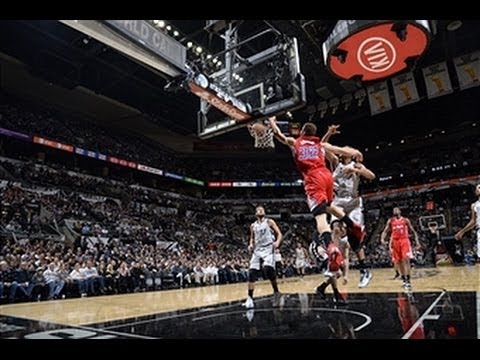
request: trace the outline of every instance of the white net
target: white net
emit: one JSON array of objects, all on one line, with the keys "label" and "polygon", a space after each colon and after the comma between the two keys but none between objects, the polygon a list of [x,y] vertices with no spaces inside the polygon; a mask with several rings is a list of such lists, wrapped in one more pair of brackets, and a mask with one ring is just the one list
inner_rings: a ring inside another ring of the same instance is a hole
[{"label": "white net", "polygon": [[266,149],[275,148],[273,129],[269,126],[265,126],[265,129],[261,129],[264,131],[255,131],[253,127],[249,125],[248,129],[250,133],[251,136],[255,139],[254,146],[255,148]]}]

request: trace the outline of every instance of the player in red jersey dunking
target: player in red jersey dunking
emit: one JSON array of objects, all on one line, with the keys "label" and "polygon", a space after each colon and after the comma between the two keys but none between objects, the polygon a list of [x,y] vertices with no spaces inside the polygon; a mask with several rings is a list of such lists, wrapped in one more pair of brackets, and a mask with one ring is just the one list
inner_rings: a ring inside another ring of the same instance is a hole
[{"label": "player in red jersey dunking", "polygon": [[305,192],[307,196],[307,202],[311,211],[315,218],[319,237],[318,241],[313,242],[310,246],[310,250],[317,260],[324,262],[327,258],[326,249],[331,241],[331,230],[327,220],[327,213],[331,214],[345,223],[349,232],[361,242],[364,236],[362,228],[351,220],[340,207],[332,205],[333,195],[333,181],[332,172],[326,167],[325,160],[325,153],[329,152],[339,155],[352,156],[360,161],[364,158],[362,154],[359,150],[349,147],[338,147],[325,142],[321,142],[320,138],[315,136],[317,129],[315,124],[308,122],[304,124],[298,138],[288,137],[283,134],[276,123],[276,117],[269,117],[270,125],[276,138],[291,149],[298,169],[303,176]]},{"label": "player in red jersey dunking", "polygon": [[397,206],[393,210],[394,217],[389,218],[381,235],[381,243],[385,246],[385,239],[388,233],[391,232],[391,236],[389,246],[391,252],[392,260],[397,266],[397,268],[401,275],[403,282],[403,287],[407,290],[411,290],[410,275],[410,261],[413,257],[411,245],[409,237],[409,230],[414,234],[417,247],[420,247],[417,233],[412,226],[410,221],[408,218],[401,216],[401,211]]}]

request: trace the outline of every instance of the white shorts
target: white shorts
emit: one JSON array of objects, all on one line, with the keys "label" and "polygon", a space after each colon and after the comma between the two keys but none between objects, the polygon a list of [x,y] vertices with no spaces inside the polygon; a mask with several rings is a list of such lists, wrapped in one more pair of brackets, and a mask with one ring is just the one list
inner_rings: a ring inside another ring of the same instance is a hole
[{"label": "white shorts", "polygon": [[274,249],[273,244],[266,246],[260,247],[255,249],[253,253],[250,261],[250,265],[249,269],[260,270],[260,262],[263,258],[263,266],[270,266],[275,268],[275,262]]},{"label": "white shorts", "polygon": [[[335,197],[332,204],[342,208],[346,214],[351,218],[353,222],[362,226],[364,225],[363,206],[363,201],[361,197],[355,198],[343,198]],[[330,221],[338,220],[333,214]]]},{"label": "white shorts", "polygon": [[307,266],[305,265],[307,265],[305,260],[303,259],[296,259],[295,262],[295,268],[302,268]]}]

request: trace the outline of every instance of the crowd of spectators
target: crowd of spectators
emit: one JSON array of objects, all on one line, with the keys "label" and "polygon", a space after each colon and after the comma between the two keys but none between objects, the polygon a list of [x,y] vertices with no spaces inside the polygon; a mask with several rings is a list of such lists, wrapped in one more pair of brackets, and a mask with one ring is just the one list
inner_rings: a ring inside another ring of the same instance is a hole
[{"label": "crowd of spectators", "polygon": [[[135,292],[176,287],[197,286],[246,281],[249,257],[246,247],[249,225],[254,219],[252,215],[256,202],[226,199],[216,201],[197,199],[138,186],[113,183],[69,171],[52,186],[50,179],[57,176],[56,170],[43,165],[24,168],[24,163],[10,160],[1,163],[15,173],[14,168],[22,168],[21,174],[31,180],[29,184],[2,180],[0,187],[1,290],[3,301],[36,300],[64,297]],[[368,199],[364,202],[368,237],[367,258],[370,267],[391,266],[390,257],[386,248],[379,245],[378,236],[394,206],[400,206],[420,233],[422,241],[427,241],[420,226],[419,216],[441,214],[445,217],[445,234],[451,234],[468,220],[473,193],[468,185],[421,193],[405,193],[390,199]],[[299,241],[307,245],[315,237],[314,223],[304,203],[302,196],[291,199],[269,199],[264,202],[268,213],[276,217],[286,239],[282,248],[283,266],[280,276],[296,276],[294,244]],[[130,201],[126,202],[95,190],[106,189],[113,185],[131,193]],[[47,227],[56,227],[60,233],[68,228],[70,236],[53,241],[44,240],[41,235]],[[306,273],[319,271],[311,260]],[[419,252],[417,260],[421,265],[425,254]],[[95,186],[83,186],[84,181]],[[357,266],[354,258],[351,266]]]},{"label": "crowd of spectators", "polygon": [[[199,286],[246,281],[250,255],[247,251],[248,229],[256,205],[261,203],[276,220],[286,237],[281,252],[283,260],[280,276],[295,276],[295,244],[298,240],[306,246],[316,236],[314,222],[308,211],[301,186],[288,189],[218,189],[193,197],[137,182],[134,177],[99,176],[61,162],[49,157],[48,161],[12,156],[0,137],[0,154],[9,156],[0,159],[0,301],[7,302],[125,293],[178,287]],[[126,158],[206,180],[297,180],[298,176],[291,158],[274,158],[270,161],[246,159],[188,159],[126,134],[114,133],[78,119],[65,117],[52,110],[34,107],[2,94],[5,101],[0,106],[0,127],[48,137],[109,155],[122,155]],[[436,190],[407,191],[393,197],[369,197],[364,201],[367,232],[367,262],[372,267],[391,266],[389,250],[379,244],[379,235],[394,206],[399,206],[412,221],[427,249],[428,237],[420,224],[420,217],[441,214],[445,220],[444,235],[451,235],[468,221],[470,204],[474,199],[473,189],[467,184]],[[478,172],[479,160],[477,133],[471,130],[460,148],[453,142],[440,144],[433,155],[426,149],[409,148],[402,152],[404,158],[395,158],[387,148],[384,158],[370,152],[372,161],[369,165],[377,174],[377,181],[361,185],[363,190],[373,192],[391,187],[471,174]],[[418,265],[427,264],[425,251],[418,251],[416,259]],[[306,273],[320,271],[311,259]],[[465,251],[472,253],[474,244],[467,237]],[[351,266],[357,266],[355,257]]]},{"label": "crowd of spectators", "polygon": [[[233,158],[224,153],[216,157],[192,157],[187,154],[176,153],[163,146],[115,129],[106,129],[92,122],[33,104],[4,93],[0,93],[0,127],[31,134],[35,134],[105,154],[123,158],[206,181],[226,180],[231,181],[296,181],[300,177],[288,152],[281,153],[271,157],[253,155]],[[425,182],[425,178],[432,180],[478,173],[480,168],[479,137],[480,127],[473,123],[460,123],[447,131],[437,132],[433,131],[411,137],[398,144],[386,143],[371,149],[359,147],[364,152],[367,165],[377,173],[377,180],[365,185],[366,190],[373,191],[385,188],[396,187],[400,184],[417,184]],[[436,151],[431,151],[433,145]]]}]

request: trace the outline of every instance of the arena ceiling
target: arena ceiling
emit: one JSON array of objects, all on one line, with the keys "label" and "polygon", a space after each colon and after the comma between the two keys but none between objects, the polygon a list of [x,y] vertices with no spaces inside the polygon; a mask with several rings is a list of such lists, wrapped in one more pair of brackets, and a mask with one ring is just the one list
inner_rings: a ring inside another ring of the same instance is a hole
[{"label": "arena ceiling", "polygon": [[[198,98],[186,93],[170,93],[163,91],[167,81],[164,76],[138,64],[114,50],[54,20],[14,20],[0,22],[0,51],[26,64],[33,75],[68,89],[73,89],[80,86],[128,105],[156,118],[157,124],[182,135],[196,134],[196,116],[199,106]],[[424,100],[414,105],[372,117],[367,105],[359,106],[355,104],[346,110],[340,108],[334,116],[328,112],[322,120],[318,113],[317,106],[321,102],[335,97],[339,98],[358,89],[360,84],[335,78],[325,69],[322,59],[321,44],[334,26],[337,20],[268,20],[268,25],[262,20],[243,20],[246,35],[271,26],[288,35],[297,37],[300,47],[301,69],[305,76],[307,88],[307,107],[294,113],[294,117],[302,121],[312,118],[322,125],[334,122],[343,124],[350,129],[345,132],[343,141],[353,143],[357,142],[359,131],[363,129],[362,140],[367,143],[377,141],[379,137],[385,137],[387,141],[436,128],[446,128],[454,121],[462,121],[463,113],[480,112],[478,97],[478,88],[443,97],[433,101]],[[425,66],[479,49],[480,21],[462,20],[462,27],[452,31],[452,20],[438,20],[437,32],[426,54],[417,64],[416,73]],[[184,43],[191,42],[209,52],[214,53],[223,49],[223,41],[205,29],[206,20],[164,20],[171,28],[171,33],[178,30],[177,39]],[[219,140],[230,141],[247,140],[248,134],[240,131],[225,135]],[[402,123],[401,129],[392,133],[391,121]],[[419,113],[423,113],[421,127],[418,122]],[[257,51],[253,43],[251,52]]]}]

